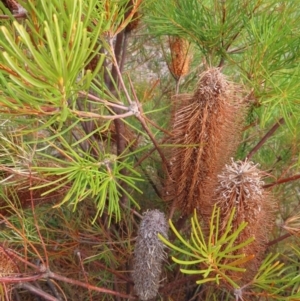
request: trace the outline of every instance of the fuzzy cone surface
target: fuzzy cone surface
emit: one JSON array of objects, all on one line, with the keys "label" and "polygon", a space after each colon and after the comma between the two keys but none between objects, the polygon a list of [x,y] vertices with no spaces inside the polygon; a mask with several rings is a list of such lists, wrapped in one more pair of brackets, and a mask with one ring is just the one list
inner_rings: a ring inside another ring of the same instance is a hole
[{"label": "fuzzy cone surface", "polygon": [[269,193],[263,189],[264,182],[261,180],[265,174],[252,162],[246,161],[233,161],[233,159],[231,164],[226,166],[218,178],[219,185],[216,191],[214,200],[217,204],[221,211],[221,219],[223,223],[223,228],[226,227],[231,211],[235,208],[235,215],[232,224],[232,231],[235,231],[242,222],[248,222],[247,226],[240,234],[235,242],[236,246],[241,243],[252,237],[256,238],[252,243],[237,251],[240,254],[244,254],[248,256],[254,255],[253,259],[245,263],[242,267],[246,268],[246,272],[242,274],[239,272],[235,273],[234,271],[230,272],[230,276],[241,285],[251,280],[256,273],[263,258],[267,246],[268,238],[274,224],[274,217],[275,205]]},{"label": "fuzzy cone surface", "polygon": [[234,154],[237,148],[241,130],[242,121],[245,115],[245,106],[241,100],[241,95],[239,87],[227,81],[224,75],[220,72],[219,68],[211,68],[201,74],[195,91],[193,95],[187,95],[179,96],[176,102],[177,107],[174,114],[172,122],[172,141],[173,147],[170,156],[170,167],[169,176],[166,182],[166,193],[164,198],[168,201],[172,200],[175,208],[181,211],[182,215],[190,214],[196,207],[201,214],[207,208],[211,209],[212,191],[214,191],[217,184],[217,176],[222,170],[226,163],[230,162],[230,157]]},{"label": "fuzzy cone surface", "polygon": [[165,245],[158,239],[158,232],[166,238],[168,238],[167,231],[168,233],[168,224],[163,213],[158,210],[152,210],[144,213],[140,226],[135,247],[134,254],[132,278],[134,282],[134,287],[135,291],[141,300],[148,300],[154,298],[157,294],[159,287],[159,283],[163,261],[166,257],[166,253],[164,251]]}]

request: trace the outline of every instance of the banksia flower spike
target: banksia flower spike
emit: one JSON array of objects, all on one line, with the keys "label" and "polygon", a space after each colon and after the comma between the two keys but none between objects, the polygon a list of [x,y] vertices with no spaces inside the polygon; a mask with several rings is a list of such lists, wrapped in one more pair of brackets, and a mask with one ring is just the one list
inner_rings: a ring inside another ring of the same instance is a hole
[{"label": "banksia flower spike", "polygon": [[164,244],[159,240],[158,235],[159,233],[167,239],[168,225],[163,213],[158,210],[154,210],[145,212],[139,229],[134,252],[134,256],[132,277],[135,285],[134,287],[137,294],[141,300],[148,300],[154,298],[157,294],[159,287],[159,282],[161,273],[161,269],[163,261],[166,257],[166,253],[164,251]]},{"label": "banksia flower spike", "polygon": [[[214,191],[217,181],[217,176],[221,171],[224,165],[229,162],[230,158],[236,150],[238,142],[241,126],[241,122],[244,116],[244,105],[239,99],[240,95],[238,87],[227,81],[224,75],[220,72],[219,68],[211,68],[201,74],[197,87],[193,95],[189,96],[178,97],[179,104],[173,118],[172,143],[174,146],[171,155],[169,176],[166,183],[166,200],[173,200],[174,208],[181,210],[182,215],[191,214],[196,207],[201,214],[205,208],[211,208],[211,192]],[[211,211],[208,212],[209,216]]]},{"label": "banksia flower spike", "polygon": [[169,67],[173,75],[176,79],[180,78],[182,76],[186,75],[189,71],[190,64],[191,60],[190,49],[190,43],[186,40],[177,36],[173,37],[170,37],[169,40],[171,55],[171,63]]},{"label": "banksia flower spike", "polygon": [[221,218],[223,222],[223,228],[226,227],[231,211],[235,208],[235,215],[232,222],[232,231],[235,231],[242,222],[247,222],[247,226],[239,236],[235,242],[237,245],[252,237],[256,238],[253,242],[240,250],[238,251],[248,256],[253,255],[254,259],[246,263],[243,267],[247,270],[240,281],[246,281],[250,279],[257,270],[262,259],[267,246],[268,238],[274,222],[274,218],[273,213],[275,208],[270,196],[263,188],[263,183],[262,178],[264,175],[253,162],[245,161],[232,161],[232,165],[227,165],[219,176],[218,179],[219,184],[217,188],[214,200],[221,211]]}]

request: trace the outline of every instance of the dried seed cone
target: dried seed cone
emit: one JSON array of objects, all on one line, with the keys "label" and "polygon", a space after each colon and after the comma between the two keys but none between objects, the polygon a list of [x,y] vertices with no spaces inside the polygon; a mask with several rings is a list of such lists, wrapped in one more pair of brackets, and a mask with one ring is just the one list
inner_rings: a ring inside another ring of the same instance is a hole
[{"label": "dried seed cone", "polygon": [[189,52],[190,47],[190,43],[186,40],[177,36],[173,37],[170,37],[170,41],[171,61],[170,70],[175,77],[178,78],[187,74],[189,71],[190,64],[191,60],[191,56]]},{"label": "dried seed cone", "polygon": [[262,260],[270,232],[274,223],[274,218],[273,214],[275,205],[270,196],[262,187],[264,183],[261,178],[265,175],[253,162],[243,161],[232,162],[231,166],[227,164],[223,171],[218,178],[219,184],[216,191],[215,200],[221,211],[221,219],[225,229],[231,212],[235,208],[235,215],[232,224],[232,231],[236,230],[243,220],[248,223],[247,227],[241,232],[235,243],[237,245],[245,241],[251,237],[255,237],[255,241],[243,248],[237,251],[240,254],[244,254],[247,256],[255,255],[254,259],[246,263],[243,267],[247,269],[244,274],[231,272],[231,276],[236,278],[242,283],[250,280],[256,272]]},{"label": "dried seed cone", "polygon": [[185,96],[178,98],[179,106],[174,115],[173,121],[172,140],[173,147],[171,155],[169,176],[166,183],[166,191],[165,200],[172,200],[175,208],[180,209],[183,215],[190,214],[196,207],[201,214],[209,207],[209,216],[211,212],[211,203],[212,191],[214,191],[217,183],[217,176],[236,150],[240,134],[242,121],[244,116],[245,107],[239,99],[240,95],[239,88],[228,82],[218,68],[212,68],[201,74],[196,90],[192,96]]},{"label": "dried seed cone", "polygon": [[157,294],[159,287],[159,282],[161,273],[162,263],[166,256],[164,249],[164,244],[158,239],[158,232],[166,238],[167,238],[168,226],[167,222],[163,213],[158,210],[154,210],[145,212],[139,229],[134,252],[134,259],[132,277],[135,285],[134,287],[137,294],[141,300],[148,300],[154,298]]}]

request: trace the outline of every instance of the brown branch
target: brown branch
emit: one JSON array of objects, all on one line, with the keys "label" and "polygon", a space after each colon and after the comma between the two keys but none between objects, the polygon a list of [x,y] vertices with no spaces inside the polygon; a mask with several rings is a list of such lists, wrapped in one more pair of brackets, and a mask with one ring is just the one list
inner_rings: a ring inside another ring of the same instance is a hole
[{"label": "brown branch", "polygon": [[[40,230],[38,219],[36,215],[34,200],[33,191],[34,190],[30,189],[29,190],[30,196],[30,200],[31,206],[34,222],[35,227],[44,253],[45,261],[43,259],[40,255],[41,254],[37,254],[42,264],[44,264],[48,267],[49,266],[49,262],[47,250],[43,237]],[[35,185],[33,185],[33,180],[31,176],[32,172],[32,169],[29,163],[28,167],[29,173],[30,171],[29,182],[29,187],[31,188]]]},{"label": "brown branch", "polygon": [[112,295],[121,297],[127,299],[136,300],[136,297],[132,296],[133,295],[128,295],[118,292],[108,289],[94,286],[87,283],[82,282],[77,280],[68,278],[64,276],[51,272],[49,272],[44,275],[47,279],[48,277],[56,280],[61,281],[86,288],[90,290]]},{"label": "brown branch", "polygon": [[157,142],[154,136],[150,130],[145,120],[146,119],[141,105],[136,94],[132,83],[130,79],[129,77],[129,81],[134,98],[136,103],[134,105],[132,110],[137,112],[135,114],[136,117],[140,122],[143,128],[146,132],[151,140],[155,148],[159,154],[165,167],[168,172],[169,168],[169,165],[167,160]]},{"label": "brown branch", "polygon": [[26,13],[17,13],[19,14],[14,14],[10,16],[8,15],[0,15],[0,19],[4,19],[6,20],[14,18],[17,19],[25,19],[27,17]]},{"label": "brown branch", "polygon": [[279,242],[286,239],[287,238],[293,235],[291,233],[287,233],[267,243],[267,246],[271,246],[278,243]]},{"label": "brown branch", "polygon": [[38,296],[41,296],[43,299],[51,301],[58,301],[60,300],[47,293],[39,288],[36,287],[31,284],[25,282],[21,282],[23,283],[19,283],[16,287],[18,288],[22,288],[25,289]]},{"label": "brown branch", "polygon": [[[148,153],[147,153],[140,158],[134,166],[134,168],[136,168],[141,165],[143,161],[150,157],[153,152],[155,152],[156,148],[154,147],[155,148],[151,148]],[[168,138],[165,137],[162,141],[162,143],[166,142]]]},{"label": "brown branch", "polygon": [[[90,290],[96,291],[101,293],[108,294],[121,297],[127,299],[136,300],[136,297],[118,292],[108,289],[94,286],[77,280],[68,278],[52,272],[48,270],[48,272],[41,273],[34,275],[30,276],[18,277],[14,277],[10,276],[6,277],[0,277],[0,282],[3,283],[18,283],[18,285],[22,285],[21,284],[26,286],[26,282],[36,281],[37,280],[42,278],[46,279],[50,279],[49,278],[68,283],[86,288]],[[57,301],[56,297],[55,299],[51,299],[56,301]],[[29,287],[27,283],[27,285],[27,290]]]},{"label": "brown branch", "polygon": [[278,180],[272,183],[264,185],[263,188],[268,188],[281,184],[300,179],[300,174],[296,174],[296,175],[286,178]]},{"label": "brown branch", "polygon": [[162,161],[166,168],[166,170],[169,170],[169,165],[167,160],[164,154],[158,144],[155,138],[148,127],[143,117],[142,112],[143,114],[141,106],[139,106],[139,109],[141,113],[140,115],[136,116],[137,118],[140,122],[143,128],[146,132],[154,145],[155,148],[159,154],[162,160]]},{"label": "brown branch", "polygon": [[[111,54],[113,62],[111,73],[112,78],[115,82],[118,90],[120,85],[124,92],[129,103],[130,103],[130,99],[123,80],[120,68],[120,64],[122,59],[122,54],[125,50],[124,49],[124,40],[125,34],[123,30],[117,34],[115,46],[113,46],[113,42],[111,38],[110,40]],[[117,136],[116,142],[117,146],[117,154],[120,155],[126,150],[125,127],[123,120],[119,119],[115,119],[114,122],[115,127]],[[124,204],[128,204],[128,198],[125,193],[121,193],[120,201]],[[112,80],[109,81],[109,87],[113,94],[116,94],[116,90]],[[120,186],[126,191],[127,187],[126,182],[120,181]],[[113,110],[115,114],[120,114],[120,108],[114,108]],[[123,176],[127,176],[127,171],[128,170],[124,169],[120,171]],[[125,60],[124,56],[122,60]]]},{"label": "brown branch", "polygon": [[252,157],[262,146],[274,133],[279,127],[281,125],[285,123],[284,118],[282,118],[277,122],[273,125],[273,126],[264,136],[258,143],[249,153],[246,157],[248,160],[252,158]]}]

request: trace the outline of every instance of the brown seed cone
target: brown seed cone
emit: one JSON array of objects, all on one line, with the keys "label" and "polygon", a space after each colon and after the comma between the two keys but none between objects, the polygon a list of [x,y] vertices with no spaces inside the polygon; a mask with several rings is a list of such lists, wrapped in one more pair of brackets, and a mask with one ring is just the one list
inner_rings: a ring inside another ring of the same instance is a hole
[{"label": "brown seed cone", "polygon": [[178,78],[187,74],[189,71],[190,64],[191,60],[191,56],[189,52],[190,48],[190,43],[186,40],[177,36],[173,37],[170,37],[169,41],[170,45],[171,57],[170,71],[171,71],[174,77]]},{"label": "brown seed cone", "polygon": [[244,116],[245,106],[239,100],[239,92],[237,87],[227,81],[218,68],[211,68],[201,74],[196,90],[192,96],[186,96],[177,100],[181,101],[173,118],[172,144],[174,145],[171,155],[169,176],[166,182],[166,191],[165,200],[172,200],[175,208],[181,210],[183,215],[192,213],[193,209],[197,208],[198,212],[211,214],[211,204],[212,192],[215,188],[217,183],[217,176],[236,150],[241,129],[241,124]]},{"label": "brown seed cone", "polygon": [[223,171],[218,177],[219,184],[216,190],[214,200],[220,209],[222,224],[225,229],[231,212],[235,208],[235,213],[232,224],[232,231],[234,232],[242,222],[248,222],[247,226],[240,234],[235,243],[237,245],[252,237],[256,238],[253,242],[241,249],[236,251],[240,254],[244,254],[247,256],[255,255],[253,259],[245,263],[242,267],[248,270],[244,273],[230,271],[230,276],[241,285],[251,280],[259,267],[264,255],[268,238],[274,223],[274,209],[275,205],[272,201],[271,196],[262,188],[264,183],[262,180],[264,173],[258,169],[254,163],[246,161],[232,161],[232,165],[226,165]]}]

